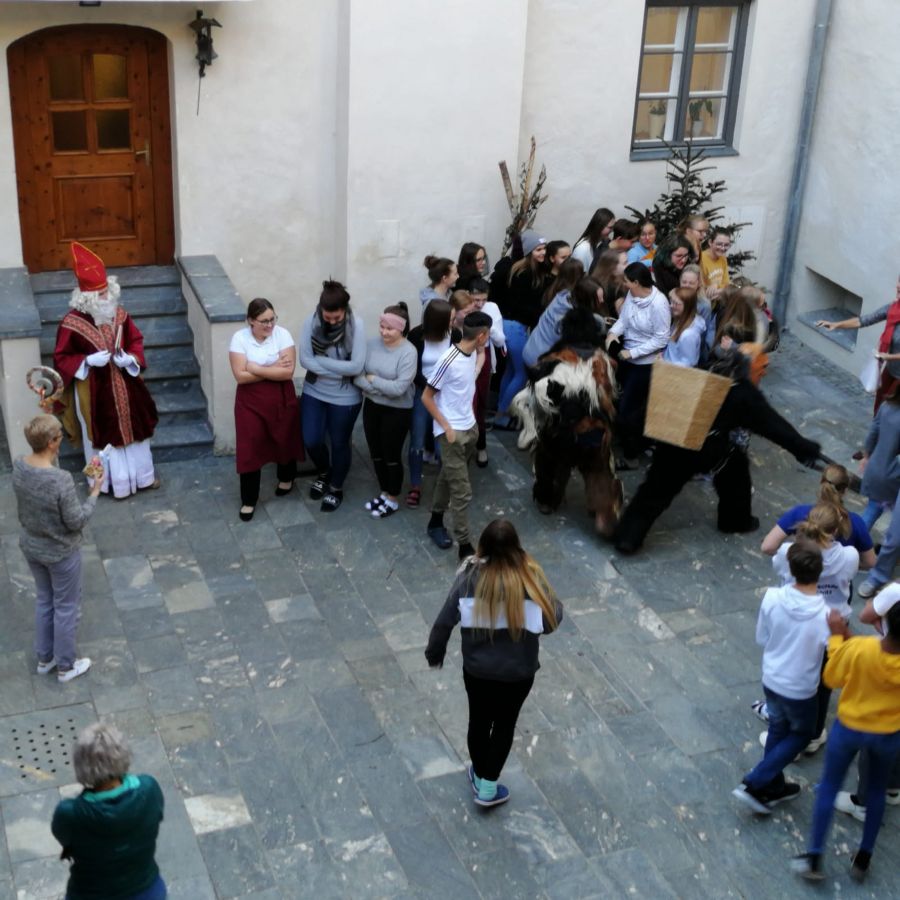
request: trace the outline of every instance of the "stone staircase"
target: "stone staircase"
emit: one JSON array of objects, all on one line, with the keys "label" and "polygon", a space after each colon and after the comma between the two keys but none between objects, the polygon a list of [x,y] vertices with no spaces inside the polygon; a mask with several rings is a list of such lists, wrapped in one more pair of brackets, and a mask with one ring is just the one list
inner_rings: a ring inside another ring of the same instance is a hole
[{"label": "stone staircase", "polygon": [[[116,275],[122,288],[120,300],[143,334],[147,368],[143,376],[158,408],[160,419],[151,443],[155,462],[194,458],[211,454],[213,449],[213,432],[208,421],[207,401],[200,384],[198,363],[194,355],[192,332],[187,319],[187,304],[182,294],[180,271],[174,266],[145,266],[109,270],[110,274]],[[40,346],[43,364],[51,366],[58,324],[68,310],[68,304],[75,281],[70,270],[31,275],[31,286],[42,323]],[[61,453],[61,463],[75,469],[83,459],[78,451],[66,444]]]}]

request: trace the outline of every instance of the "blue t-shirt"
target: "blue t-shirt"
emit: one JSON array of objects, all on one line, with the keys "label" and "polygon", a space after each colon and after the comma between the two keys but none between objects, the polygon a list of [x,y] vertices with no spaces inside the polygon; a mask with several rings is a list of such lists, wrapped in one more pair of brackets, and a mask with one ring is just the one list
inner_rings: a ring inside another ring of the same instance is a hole
[{"label": "blue t-shirt", "polygon": [[[861,554],[873,548],[873,542],[865,523],[860,515],[853,512],[849,512],[851,527],[851,533],[847,538],[836,537],[837,542],[845,546],[852,546]],[[779,518],[776,524],[787,534],[793,533],[798,525],[807,519],[813,504],[805,504],[794,507]]]}]

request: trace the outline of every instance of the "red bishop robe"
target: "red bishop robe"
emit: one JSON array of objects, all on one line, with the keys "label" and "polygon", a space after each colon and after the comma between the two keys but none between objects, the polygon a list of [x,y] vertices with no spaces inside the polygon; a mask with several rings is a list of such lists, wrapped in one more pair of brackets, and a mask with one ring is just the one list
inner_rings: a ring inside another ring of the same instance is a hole
[{"label": "red bishop robe", "polygon": [[[156,406],[142,378],[132,376],[115,365],[112,358],[105,367],[90,367],[87,380],[90,398],[89,435],[93,446],[100,449],[108,444],[121,447],[150,438],[158,421]],[[59,324],[53,364],[61,374],[66,390],[62,402],[74,404],[75,374],[88,355],[101,350],[115,354],[116,334],[121,327],[121,349],[133,356],[142,370],[146,367],[141,333],[125,310],[119,305],[113,325],[96,326],[92,317],[77,311],[70,311]]]}]

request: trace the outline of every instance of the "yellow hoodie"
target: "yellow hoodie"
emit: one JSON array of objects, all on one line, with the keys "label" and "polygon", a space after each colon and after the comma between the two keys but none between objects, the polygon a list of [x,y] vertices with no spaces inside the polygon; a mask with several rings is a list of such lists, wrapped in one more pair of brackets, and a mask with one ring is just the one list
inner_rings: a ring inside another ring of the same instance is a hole
[{"label": "yellow hoodie", "polygon": [[831,635],[828,647],[828,661],[823,674],[823,679],[828,687],[841,689],[837,712],[838,719],[846,726],[859,731],[884,734],[900,731],[900,654],[889,654],[882,650],[880,636],[854,637],[848,640],[838,635]]}]

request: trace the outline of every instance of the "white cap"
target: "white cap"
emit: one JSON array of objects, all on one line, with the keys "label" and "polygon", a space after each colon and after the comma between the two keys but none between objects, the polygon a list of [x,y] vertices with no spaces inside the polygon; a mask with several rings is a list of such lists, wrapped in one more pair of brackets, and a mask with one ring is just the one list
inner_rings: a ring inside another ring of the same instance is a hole
[{"label": "white cap", "polygon": [[873,601],[873,608],[876,614],[883,617],[900,599],[900,583],[892,582],[876,595]]}]

